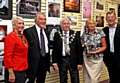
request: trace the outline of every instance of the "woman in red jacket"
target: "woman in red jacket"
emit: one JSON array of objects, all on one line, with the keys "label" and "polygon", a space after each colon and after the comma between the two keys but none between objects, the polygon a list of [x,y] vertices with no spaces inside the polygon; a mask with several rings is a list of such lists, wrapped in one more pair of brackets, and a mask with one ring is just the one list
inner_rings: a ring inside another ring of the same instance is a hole
[{"label": "woman in red jacket", "polygon": [[4,49],[4,57],[5,73],[5,83],[25,83],[25,71],[28,67],[27,57],[28,49],[28,43],[25,37],[22,33],[22,32],[24,28],[24,22],[23,18],[16,16],[14,18],[13,16],[12,22],[13,30],[10,34],[9,33],[5,39],[4,46],[5,46]]}]

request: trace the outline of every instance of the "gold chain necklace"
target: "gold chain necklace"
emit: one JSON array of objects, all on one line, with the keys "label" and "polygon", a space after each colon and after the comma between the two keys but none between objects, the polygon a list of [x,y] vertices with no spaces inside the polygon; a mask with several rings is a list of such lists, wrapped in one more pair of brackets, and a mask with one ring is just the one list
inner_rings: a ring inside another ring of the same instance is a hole
[{"label": "gold chain necklace", "polygon": [[[67,47],[66,50],[65,48],[66,52],[68,52],[69,54],[70,50],[69,44],[71,44],[75,37],[76,33],[76,31],[73,31],[75,32],[68,37],[69,38],[70,38],[69,42],[66,42]],[[65,35],[64,35],[60,33],[62,32],[58,31],[59,34],[61,39],[63,40],[61,41],[65,41]]]}]

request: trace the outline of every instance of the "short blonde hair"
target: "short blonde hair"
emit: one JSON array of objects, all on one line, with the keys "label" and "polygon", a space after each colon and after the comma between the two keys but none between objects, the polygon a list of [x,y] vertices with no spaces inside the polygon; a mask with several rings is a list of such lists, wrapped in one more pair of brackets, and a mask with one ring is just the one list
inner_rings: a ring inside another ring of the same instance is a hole
[{"label": "short blonde hair", "polygon": [[95,23],[96,26],[96,23],[94,19],[95,18],[89,18],[86,22],[86,26],[88,29],[88,26],[91,21]]},{"label": "short blonde hair", "polygon": [[12,19],[12,25],[15,25],[18,19],[22,20],[23,22],[24,20],[22,17],[18,16],[14,16]]}]

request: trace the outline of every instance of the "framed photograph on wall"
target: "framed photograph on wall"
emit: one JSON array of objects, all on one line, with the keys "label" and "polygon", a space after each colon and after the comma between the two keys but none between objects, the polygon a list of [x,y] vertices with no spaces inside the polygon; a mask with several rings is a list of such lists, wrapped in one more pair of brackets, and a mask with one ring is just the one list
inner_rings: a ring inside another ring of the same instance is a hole
[{"label": "framed photograph on wall", "polygon": [[40,1],[42,0],[17,0],[17,7],[16,5],[17,9],[16,7],[17,15],[19,16],[27,18],[32,18],[37,14],[35,13],[40,12],[40,11],[41,6],[40,8],[41,4],[40,6],[41,2]]},{"label": "framed photograph on wall", "polygon": [[50,46],[51,50],[53,47],[54,35],[59,29],[60,31],[60,25],[54,25],[56,26],[52,25],[46,25],[46,29],[49,31],[50,35]]},{"label": "framed photograph on wall", "polygon": [[117,12],[118,4],[109,3],[108,6],[108,11],[111,11],[116,13],[117,15]]},{"label": "framed photograph on wall", "polygon": [[92,9],[93,7],[91,6],[93,6],[91,1],[83,1],[82,4],[82,20],[87,20],[87,19],[92,17],[92,11],[93,13]]},{"label": "framed photograph on wall", "polygon": [[68,20],[69,19],[71,26],[77,26],[77,16],[67,16]]},{"label": "framed photograph on wall", "polygon": [[95,0],[95,11],[104,12],[105,10],[105,0]]},{"label": "framed photograph on wall", "polygon": [[47,5],[47,9],[46,7],[47,12],[46,10],[47,17],[52,18],[60,18],[61,16],[61,4],[57,2],[48,2]]},{"label": "framed photograph on wall", "polygon": [[80,11],[80,0],[65,0],[63,1],[64,3],[64,12],[74,12],[79,13]]},{"label": "framed photograph on wall", "polygon": [[96,16],[96,27],[104,27],[104,16]]},{"label": "framed photograph on wall", "polygon": [[46,14],[47,20],[47,24],[53,24],[54,25],[59,24],[62,17],[62,3],[59,1],[46,0]]},{"label": "framed photograph on wall", "polygon": [[9,20],[11,20],[12,16],[12,0],[1,0],[0,3],[0,19]]}]

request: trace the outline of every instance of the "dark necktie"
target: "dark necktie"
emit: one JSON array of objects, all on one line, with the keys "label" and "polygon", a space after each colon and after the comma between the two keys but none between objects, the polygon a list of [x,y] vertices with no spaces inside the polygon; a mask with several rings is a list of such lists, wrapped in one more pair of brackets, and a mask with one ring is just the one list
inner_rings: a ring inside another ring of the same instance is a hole
[{"label": "dark necktie", "polygon": [[41,45],[41,55],[44,57],[46,53],[45,50],[45,45],[44,36],[42,32],[42,28],[40,32]]}]

